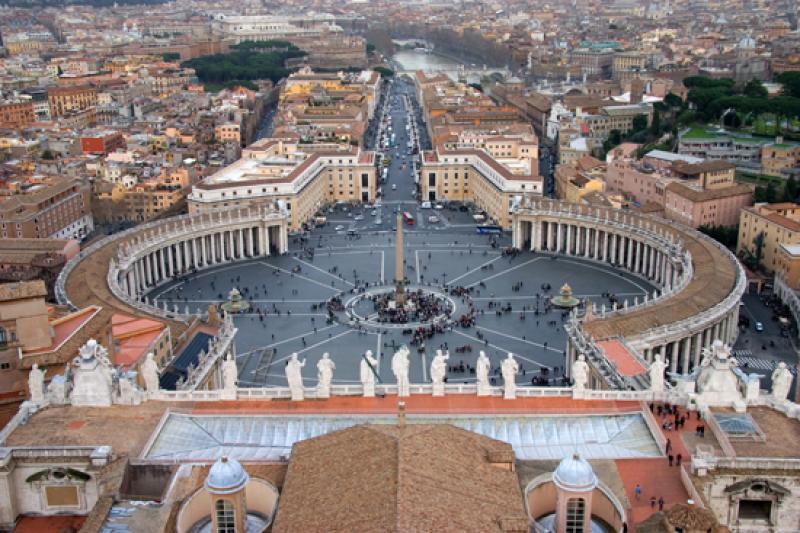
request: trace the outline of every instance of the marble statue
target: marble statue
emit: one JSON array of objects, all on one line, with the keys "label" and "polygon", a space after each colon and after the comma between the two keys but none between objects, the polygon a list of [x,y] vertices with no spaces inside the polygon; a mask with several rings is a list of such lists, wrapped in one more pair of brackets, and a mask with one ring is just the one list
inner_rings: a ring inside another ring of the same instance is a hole
[{"label": "marble statue", "polygon": [[223,391],[223,399],[236,399],[236,386],[238,375],[238,371],[236,363],[232,353],[230,351],[222,365]]},{"label": "marble statue", "polygon": [[113,379],[111,369],[107,361],[105,349],[98,345],[96,340],[90,338],[79,350],[80,356],[73,380],[73,387],[70,399],[73,406],[109,406],[113,404],[112,391],[112,383]]},{"label": "marble statue", "polygon": [[506,359],[503,360],[501,364],[501,371],[504,382],[504,399],[515,399],[516,395],[516,384],[515,379],[519,369],[519,365],[515,360],[512,353],[509,352]]},{"label": "marble statue", "polygon": [[491,364],[489,359],[486,355],[484,351],[480,351],[479,354],[476,365],[476,372],[477,380],[478,396],[486,396],[491,395],[491,388],[489,382],[489,372]]},{"label": "marble statue", "polygon": [[650,390],[654,392],[664,392],[664,372],[670,361],[664,361],[661,354],[657,353],[654,360],[651,364],[649,370],[650,386]]},{"label": "marble statue", "polygon": [[371,350],[367,350],[360,362],[360,378],[364,391],[364,397],[375,397],[375,372],[377,372],[377,359],[373,357],[373,354]]},{"label": "marble statue", "polygon": [[158,366],[154,359],[154,354],[150,352],[146,354],[146,359],[141,368],[142,377],[145,384],[146,392],[151,395],[155,393],[159,390],[159,375]]},{"label": "marble statue", "polygon": [[291,401],[302,401],[304,398],[304,392],[302,374],[302,369],[307,362],[304,358],[302,362],[298,359],[298,355],[296,352],[291,354],[290,358],[287,363],[285,371],[289,388],[291,393]]},{"label": "marble statue", "polygon": [[392,370],[396,378],[398,386],[398,397],[405,397],[410,395],[409,380],[409,350],[404,344],[394,353],[391,364]]},{"label": "marble statue", "polygon": [[31,401],[39,404],[43,403],[45,398],[44,391],[44,380],[45,372],[38,367],[38,364],[34,363],[29,373],[28,381]]},{"label": "marble statue", "polygon": [[336,367],[335,363],[329,358],[329,353],[325,352],[317,364],[318,375],[317,396],[319,398],[330,398],[330,387],[333,375],[333,371]]},{"label": "marble statue", "polygon": [[772,383],[772,396],[776,401],[781,402],[785,401],[789,393],[793,378],[791,372],[785,362],[780,362],[771,375]]},{"label": "marble statue", "polygon": [[589,368],[585,360],[585,356],[582,354],[578,356],[577,360],[572,363],[571,375],[574,384],[573,387],[576,390],[581,391],[585,389],[588,384]]},{"label": "marble statue", "polygon": [[436,350],[436,354],[431,363],[430,370],[430,374],[433,385],[433,396],[444,396],[444,382],[447,370],[447,361],[450,357],[449,353],[444,353],[440,350]]}]

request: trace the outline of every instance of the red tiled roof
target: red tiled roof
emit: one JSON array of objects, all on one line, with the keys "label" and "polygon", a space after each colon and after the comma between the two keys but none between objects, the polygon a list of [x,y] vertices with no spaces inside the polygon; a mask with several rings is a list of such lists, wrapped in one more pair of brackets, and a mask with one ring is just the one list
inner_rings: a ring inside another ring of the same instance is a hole
[{"label": "red tiled roof", "polygon": [[99,312],[101,308],[98,306],[90,306],[50,322],[54,332],[51,346],[37,350],[24,352],[23,357],[34,355],[57,350],[71,335],[81,328]]},{"label": "red tiled roof", "polygon": [[607,358],[612,361],[620,373],[625,376],[635,376],[643,373],[647,370],[644,367],[626,347],[618,340],[612,339],[597,342],[604,351]]}]

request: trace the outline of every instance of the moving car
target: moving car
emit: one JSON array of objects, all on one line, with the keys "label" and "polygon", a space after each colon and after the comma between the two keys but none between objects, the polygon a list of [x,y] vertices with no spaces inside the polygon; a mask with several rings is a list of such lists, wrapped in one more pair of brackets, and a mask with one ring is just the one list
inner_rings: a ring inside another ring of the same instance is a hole
[{"label": "moving car", "polygon": [[392,184],[392,187],[391,185],[392,190],[396,190],[397,189],[397,185],[396,184]]},{"label": "moving car", "polygon": [[759,322],[756,322],[754,327],[756,332],[763,332],[764,330],[764,328],[763,323]]}]

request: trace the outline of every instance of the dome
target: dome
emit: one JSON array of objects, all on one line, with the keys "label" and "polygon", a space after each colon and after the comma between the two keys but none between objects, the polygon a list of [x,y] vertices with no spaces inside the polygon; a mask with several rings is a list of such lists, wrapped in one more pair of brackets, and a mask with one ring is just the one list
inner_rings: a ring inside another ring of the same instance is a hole
[{"label": "dome", "polygon": [[750,36],[746,36],[741,39],[738,44],[738,48],[743,49],[756,49],[756,43],[754,39]]},{"label": "dome", "polygon": [[590,464],[576,453],[570,457],[565,458],[560,462],[553,475],[553,481],[559,488],[569,491],[589,491],[595,488],[598,482],[596,477]]},{"label": "dome", "polygon": [[205,487],[210,493],[217,494],[230,494],[238,491],[244,488],[250,478],[241,465],[236,459],[223,456],[213,464],[205,481]]}]

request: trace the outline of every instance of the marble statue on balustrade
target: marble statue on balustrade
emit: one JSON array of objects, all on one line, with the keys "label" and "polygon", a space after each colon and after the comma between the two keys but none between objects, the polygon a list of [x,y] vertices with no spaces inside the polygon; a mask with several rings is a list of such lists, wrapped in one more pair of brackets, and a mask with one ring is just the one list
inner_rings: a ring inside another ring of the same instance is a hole
[{"label": "marble statue on balustrade", "polygon": [[47,387],[47,400],[52,405],[65,405],[69,403],[69,382],[67,378],[64,374],[59,374],[52,377]]},{"label": "marble statue on balustrade", "polygon": [[136,372],[130,371],[128,372],[123,372],[117,379],[117,387],[118,389],[116,398],[114,401],[115,404],[126,405],[139,405],[144,398],[144,392],[135,384]]},{"label": "marble statue on balustrade", "polygon": [[649,369],[650,389],[653,392],[663,392],[665,387],[664,373],[669,363],[669,359],[665,361],[660,353],[657,353],[654,360],[651,364]]},{"label": "marble statue on balustrade", "polygon": [[573,381],[573,389],[576,391],[582,391],[586,389],[588,385],[589,375],[589,367],[584,355],[580,354],[577,359],[573,362],[571,370],[571,377]]},{"label": "marble statue on balustrade", "polygon": [[790,370],[787,366],[785,362],[780,362],[771,375],[772,385],[772,389],[771,394],[774,400],[778,402],[783,402],[787,399],[791,386],[793,378]]},{"label": "marble statue on balustrade", "polygon": [[397,382],[398,388],[398,397],[405,397],[410,395],[409,370],[410,363],[409,360],[409,349],[403,344],[395,353],[392,359],[391,366]]},{"label": "marble statue on balustrade", "polygon": [[106,351],[96,340],[91,339],[79,349],[78,367],[75,371],[73,379],[73,388],[70,400],[73,405],[80,406],[112,406],[112,375]]},{"label": "marble statue on balustrade", "polygon": [[302,401],[304,398],[304,391],[302,373],[302,368],[306,365],[306,360],[299,361],[297,353],[292,353],[289,360],[287,362],[285,371],[289,388],[290,388],[291,400],[296,401]]},{"label": "marble statue on balustrade", "polygon": [[325,352],[317,364],[318,375],[317,396],[319,398],[330,398],[330,389],[333,373],[336,367],[335,363],[330,358],[329,353]]},{"label": "marble statue on balustrade", "polygon": [[519,365],[514,358],[512,353],[509,352],[506,359],[503,360],[501,364],[501,372],[504,382],[504,399],[516,399],[516,376],[519,370]]},{"label": "marble statue on balustrade", "polygon": [[235,400],[236,396],[238,373],[238,369],[232,352],[229,352],[225,360],[222,364],[222,379],[223,383],[222,398],[225,400]]},{"label": "marble statue on balustrade", "polygon": [[444,386],[447,369],[447,362],[450,356],[449,353],[444,353],[440,349],[436,350],[436,354],[431,363],[430,370],[430,374],[433,386],[432,396],[444,396],[445,392]]},{"label": "marble statue on balustrade", "polygon": [[737,409],[744,408],[747,399],[752,399],[758,375],[747,375],[738,368],[738,362],[731,355],[730,346],[725,345],[721,340],[714,340],[711,346],[702,350],[703,358],[690,374],[682,374],[670,373],[671,377],[676,380],[676,389],[678,393],[686,394],[699,406],[732,406]]},{"label": "marble statue on balustrade", "polygon": [[141,372],[145,385],[146,392],[150,395],[155,394],[159,389],[159,374],[158,365],[154,359],[154,354],[151,352],[147,352],[146,359],[141,368]]},{"label": "marble statue on balustrade", "polygon": [[489,381],[489,373],[491,364],[489,359],[486,355],[484,351],[480,351],[476,364],[477,391],[479,396],[487,396],[491,395],[491,387]]},{"label": "marble statue on balustrade", "polygon": [[45,399],[44,388],[44,380],[45,372],[38,367],[38,364],[34,363],[29,373],[28,381],[30,396],[30,401],[39,404],[43,404]]},{"label": "marble statue on balustrade", "polygon": [[377,359],[373,357],[373,353],[371,350],[367,350],[360,361],[360,380],[362,384],[364,397],[375,397],[375,380],[377,369]]}]

